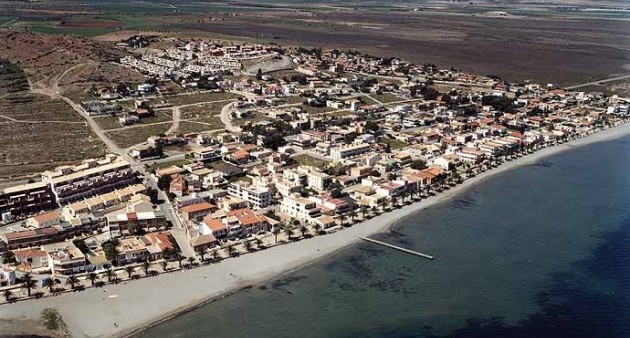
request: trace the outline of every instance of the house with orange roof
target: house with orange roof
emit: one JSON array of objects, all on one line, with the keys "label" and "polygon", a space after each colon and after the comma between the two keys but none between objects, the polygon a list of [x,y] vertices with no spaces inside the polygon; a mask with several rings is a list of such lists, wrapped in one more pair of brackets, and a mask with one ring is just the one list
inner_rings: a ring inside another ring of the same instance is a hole
[{"label": "house with orange roof", "polygon": [[59,223],[62,219],[61,214],[56,211],[52,211],[44,213],[29,218],[26,222],[26,226],[32,228],[46,228]]},{"label": "house with orange roof", "polygon": [[185,222],[189,222],[194,220],[196,221],[200,221],[206,216],[219,209],[217,206],[207,202],[201,202],[197,203],[183,207],[180,210],[182,217]]}]

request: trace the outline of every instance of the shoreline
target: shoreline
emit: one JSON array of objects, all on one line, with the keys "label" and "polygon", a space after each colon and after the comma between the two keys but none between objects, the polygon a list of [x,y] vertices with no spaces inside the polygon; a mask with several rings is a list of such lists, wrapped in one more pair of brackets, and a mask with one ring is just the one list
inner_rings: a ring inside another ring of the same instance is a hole
[{"label": "shoreline", "polygon": [[[626,123],[603,131],[534,152],[477,175],[450,189],[433,196],[356,224],[351,227],[327,235],[315,237],[286,245],[280,245],[252,254],[247,254],[195,269],[161,275],[156,278],[147,278],[117,285],[108,285],[100,289],[92,288],[80,293],[27,301],[0,306],[0,317],[10,320],[37,319],[42,309],[50,307],[57,308],[64,318],[73,337],[131,337],[157,325],[233,294],[330,257],[339,251],[360,241],[359,238],[389,230],[402,220],[427,208],[450,201],[461,193],[493,176],[515,168],[534,163],[543,158],[586,145],[616,139],[630,134],[630,126]],[[433,253],[439,260],[439,253]]]}]

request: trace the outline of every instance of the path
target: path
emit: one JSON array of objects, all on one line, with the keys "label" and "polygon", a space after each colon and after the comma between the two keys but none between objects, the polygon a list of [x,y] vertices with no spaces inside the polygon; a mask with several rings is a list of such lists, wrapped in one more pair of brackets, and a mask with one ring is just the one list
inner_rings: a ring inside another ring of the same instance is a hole
[{"label": "path", "polygon": [[626,75],[620,76],[589,82],[585,83],[571,86],[564,87],[565,89],[570,90],[588,86],[593,86],[602,85],[609,82],[618,81],[616,80],[630,79],[630,74]]},{"label": "path", "polygon": [[12,122],[19,123],[36,124],[51,123],[72,124],[85,124],[85,122],[69,121],[49,120],[20,120],[3,115],[0,115],[0,118],[3,118],[8,120]]}]

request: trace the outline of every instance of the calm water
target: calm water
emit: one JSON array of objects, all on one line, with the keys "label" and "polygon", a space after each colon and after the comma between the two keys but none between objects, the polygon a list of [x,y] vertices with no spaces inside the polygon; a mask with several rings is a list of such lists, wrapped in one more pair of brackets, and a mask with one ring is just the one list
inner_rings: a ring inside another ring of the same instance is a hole
[{"label": "calm water", "polygon": [[139,337],[513,337],[630,337],[630,136],[618,140],[581,147],[495,177],[461,195],[456,200],[421,212],[403,220],[389,233],[378,235],[379,239],[435,255],[435,262],[365,243],[352,247],[327,260],[302,269],[260,287],[231,296],[149,330]]}]

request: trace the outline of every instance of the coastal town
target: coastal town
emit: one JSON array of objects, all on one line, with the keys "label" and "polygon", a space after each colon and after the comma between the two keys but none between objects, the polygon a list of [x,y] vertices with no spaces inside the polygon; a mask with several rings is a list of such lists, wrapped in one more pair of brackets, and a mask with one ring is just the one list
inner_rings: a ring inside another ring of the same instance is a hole
[{"label": "coastal town", "polygon": [[[146,75],[145,83],[93,88],[90,99],[71,103],[109,147],[107,155],[44,171],[35,179],[0,188],[0,291],[6,303],[51,296],[196,268],[267,249],[362,226],[364,221],[440,194],[476,176],[520,157],[627,122],[629,98],[566,90],[550,84],[511,83],[494,76],[479,76],[452,68],[443,70],[432,64],[417,65],[395,58],[380,58],[353,51],[328,50],[197,40],[183,40],[136,37],[117,46],[133,54],[120,59],[118,64]],[[104,119],[126,133],[167,109],[174,111],[167,131],[149,135],[140,143],[121,146],[97,129]],[[204,97],[192,103],[191,97]]]}]

